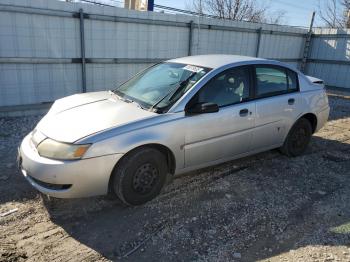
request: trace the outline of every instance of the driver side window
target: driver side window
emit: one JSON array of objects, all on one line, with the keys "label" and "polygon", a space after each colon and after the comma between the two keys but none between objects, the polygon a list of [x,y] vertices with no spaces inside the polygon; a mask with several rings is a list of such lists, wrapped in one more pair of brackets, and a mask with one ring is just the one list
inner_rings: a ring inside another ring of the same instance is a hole
[{"label": "driver side window", "polygon": [[227,70],[213,77],[206,85],[202,87],[196,95],[196,103],[214,103],[221,107],[239,103],[248,99],[250,95],[250,76],[248,67],[235,67]]}]

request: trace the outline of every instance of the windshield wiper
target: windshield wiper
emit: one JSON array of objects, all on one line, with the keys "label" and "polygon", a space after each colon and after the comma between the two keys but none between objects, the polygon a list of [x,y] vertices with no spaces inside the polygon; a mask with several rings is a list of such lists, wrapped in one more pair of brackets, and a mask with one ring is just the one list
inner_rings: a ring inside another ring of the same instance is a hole
[{"label": "windshield wiper", "polygon": [[145,109],[141,104],[133,100],[130,100],[131,102],[136,104],[139,108],[144,109]]},{"label": "windshield wiper", "polygon": [[116,90],[114,91],[109,90],[110,94],[111,94],[117,97],[118,99],[123,101],[127,99],[123,99],[125,98],[120,95],[116,93]]},{"label": "windshield wiper", "polygon": [[160,104],[164,99],[170,95],[169,101],[186,85],[189,81],[197,72],[193,72],[190,76],[178,84],[180,85],[174,89],[173,89],[160,99],[153,105],[149,108],[150,111],[154,110],[156,106]]},{"label": "windshield wiper", "polygon": [[139,107],[142,109],[146,109],[145,108],[135,101],[131,99],[123,97],[122,97],[114,92],[112,92],[114,95],[118,97],[118,99],[124,102],[129,103],[134,103]]}]

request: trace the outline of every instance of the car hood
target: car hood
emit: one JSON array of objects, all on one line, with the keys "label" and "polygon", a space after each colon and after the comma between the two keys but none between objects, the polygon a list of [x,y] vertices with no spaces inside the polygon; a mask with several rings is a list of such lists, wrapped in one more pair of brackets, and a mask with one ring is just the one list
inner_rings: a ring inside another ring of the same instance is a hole
[{"label": "car hood", "polygon": [[154,116],[156,113],[150,112],[142,109],[134,103],[128,103],[119,99],[112,93],[107,91],[79,94],[60,99],[55,102],[48,113],[38,124],[36,129],[48,137],[58,141],[72,143],[82,138],[100,131],[125,124],[142,119]]}]

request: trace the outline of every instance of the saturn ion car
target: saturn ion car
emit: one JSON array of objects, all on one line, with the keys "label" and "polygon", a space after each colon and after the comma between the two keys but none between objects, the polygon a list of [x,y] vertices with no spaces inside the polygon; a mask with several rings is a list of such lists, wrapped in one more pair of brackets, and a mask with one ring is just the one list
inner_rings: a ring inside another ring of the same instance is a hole
[{"label": "saturn ion car", "polygon": [[137,205],[145,203],[158,195],[166,183],[175,175],[268,150],[278,148],[288,156],[298,156],[304,152],[313,133],[319,130],[327,121],[329,113],[328,101],[322,80],[306,76],[294,68],[280,62],[249,57],[226,55],[203,55],[173,59],[152,66],[140,72],[114,90],[73,95],[57,100],[31,133],[26,136],[21,144],[19,152],[19,162],[23,175],[35,188],[43,193],[54,197],[65,198],[83,197],[113,193],[125,203],[129,205]]}]

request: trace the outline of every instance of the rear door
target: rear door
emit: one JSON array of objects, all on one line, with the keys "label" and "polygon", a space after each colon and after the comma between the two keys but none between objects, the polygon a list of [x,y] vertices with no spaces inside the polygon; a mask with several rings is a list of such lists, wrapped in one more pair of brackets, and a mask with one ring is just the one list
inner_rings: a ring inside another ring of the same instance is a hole
[{"label": "rear door", "polygon": [[252,148],[254,150],[256,149],[271,148],[282,144],[290,128],[301,113],[300,106],[300,97],[298,79],[297,74],[291,70],[280,66],[268,65],[256,65],[254,68],[255,95],[256,107],[256,113],[254,134]]}]

